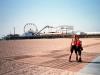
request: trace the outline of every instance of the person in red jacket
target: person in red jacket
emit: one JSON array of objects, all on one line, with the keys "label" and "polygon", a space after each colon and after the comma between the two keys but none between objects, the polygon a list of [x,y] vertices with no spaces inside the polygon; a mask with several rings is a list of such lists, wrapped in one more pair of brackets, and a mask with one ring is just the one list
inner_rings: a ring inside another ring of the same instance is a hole
[{"label": "person in red jacket", "polygon": [[81,53],[83,49],[82,45],[82,41],[80,39],[79,41],[79,36],[77,34],[76,38],[76,42],[77,40],[76,45],[76,50],[78,54],[79,58],[78,57],[78,62],[81,62],[82,61],[81,54]]},{"label": "person in red jacket", "polygon": [[[79,36],[77,35],[73,35],[72,42],[71,43],[70,52],[69,61],[70,63],[73,52],[74,51],[76,55],[76,61],[81,62],[82,61],[81,58],[81,51],[83,50],[82,43],[79,39]],[[78,58],[79,55],[79,60]]]},{"label": "person in red jacket", "polygon": [[76,35],[73,35],[72,38],[71,46],[70,47],[70,51],[69,62],[71,62],[71,59],[73,52],[74,51],[76,55],[76,60],[78,60],[78,57],[76,49]]}]

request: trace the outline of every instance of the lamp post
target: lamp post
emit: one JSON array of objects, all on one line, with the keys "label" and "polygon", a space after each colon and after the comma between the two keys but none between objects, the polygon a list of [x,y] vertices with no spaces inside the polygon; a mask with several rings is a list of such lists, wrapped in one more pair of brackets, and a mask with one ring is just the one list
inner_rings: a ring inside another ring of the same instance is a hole
[{"label": "lamp post", "polygon": [[14,37],[15,35],[15,26],[14,28]]}]

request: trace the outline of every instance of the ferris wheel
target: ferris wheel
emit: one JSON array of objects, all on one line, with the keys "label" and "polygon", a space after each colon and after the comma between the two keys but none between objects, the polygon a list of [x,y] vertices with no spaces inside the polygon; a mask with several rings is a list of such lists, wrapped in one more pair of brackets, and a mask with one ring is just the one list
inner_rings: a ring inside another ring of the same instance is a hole
[{"label": "ferris wheel", "polygon": [[27,23],[26,25],[25,23],[24,29],[24,33],[30,31],[34,32],[35,33],[39,32],[38,31],[37,26],[33,23]]}]

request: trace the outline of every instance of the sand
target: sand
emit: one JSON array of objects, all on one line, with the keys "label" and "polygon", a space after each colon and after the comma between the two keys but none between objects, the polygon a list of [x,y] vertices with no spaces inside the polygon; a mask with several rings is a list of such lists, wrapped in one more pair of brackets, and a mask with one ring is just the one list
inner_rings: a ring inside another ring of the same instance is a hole
[{"label": "sand", "polygon": [[[91,63],[92,60],[98,56],[100,56],[100,38],[83,38],[79,39],[82,40],[84,50],[83,51],[82,56],[83,62],[81,63],[76,62],[75,59],[75,54],[73,54],[72,61],[74,62],[68,62],[69,54],[70,53],[69,51],[71,40],[72,39],[66,38],[62,38],[58,39],[40,39],[22,40],[4,40],[0,41],[0,75],[77,75],[78,72],[85,66],[90,63]],[[84,74],[82,75],[87,75],[85,74]]]},{"label": "sand", "polygon": [[[35,55],[42,54],[46,53],[47,55],[47,53],[52,51],[55,50],[69,50],[71,39],[67,38],[62,38],[58,39],[39,39],[25,40],[8,40],[0,41],[0,58],[5,57],[21,55]],[[100,43],[100,38],[84,38],[79,40],[82,40],[83,46],[91,46],[95,45],[94,46]],[[87,51],[89,50],[85,50],[83,51]]]}]

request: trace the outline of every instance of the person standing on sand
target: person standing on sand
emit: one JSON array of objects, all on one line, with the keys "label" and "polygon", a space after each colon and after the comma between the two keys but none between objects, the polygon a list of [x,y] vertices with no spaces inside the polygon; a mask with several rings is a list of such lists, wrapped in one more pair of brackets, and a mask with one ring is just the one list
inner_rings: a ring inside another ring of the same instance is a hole
[{"label": "person standing on sand", "polygon": [[[78,35],[74,35],[72,39],[70,50],[69,62],[71,62],[71,58],[73,53],[73,51],[75,51],[76,57],[76,61],[81,62],[82,62],[81,53],[83,49],[82,45],[82,41],[79,40],[79,36]],[[79,55],[79,59],[78,57]]]}]

